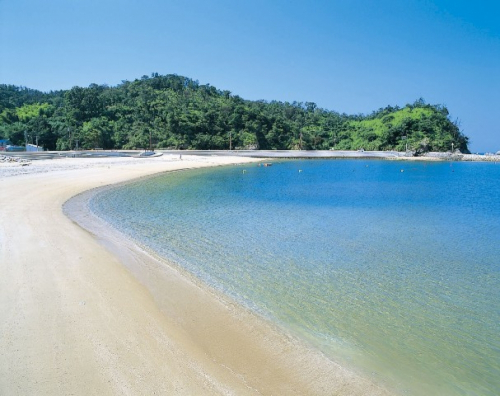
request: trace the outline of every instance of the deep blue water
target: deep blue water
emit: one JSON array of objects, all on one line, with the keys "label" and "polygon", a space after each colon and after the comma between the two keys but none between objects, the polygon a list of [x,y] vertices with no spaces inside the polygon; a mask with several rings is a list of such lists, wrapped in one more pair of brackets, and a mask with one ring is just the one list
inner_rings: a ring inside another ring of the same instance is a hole
[{"label": "deep blue water", "polygon": [[340,363],[356,368],[404,393],[419,395],[500,395],[500,163],[432,163],[362,160],[297,160],[279,162],[270,167],[248,165],[171,173],[102,192],[91,201],[91,208],[117,228],[182,266],[201,279],[306,340]]}]

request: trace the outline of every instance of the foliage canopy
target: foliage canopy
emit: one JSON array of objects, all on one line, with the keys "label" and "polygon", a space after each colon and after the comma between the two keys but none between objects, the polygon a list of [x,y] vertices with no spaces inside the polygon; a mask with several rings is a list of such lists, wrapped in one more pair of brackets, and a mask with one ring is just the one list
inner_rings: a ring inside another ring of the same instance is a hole
[{"label": "foliage canopy", "polygon": [[26,130],[30,140],[37,139],[48,150],[62,150],[80,148],[128,149],[153,148],[192,149],[234,149],[257,148],[261,149],[356,150],[381,150],[448,151],[453,147],[468,153],[468,139],[460,130],[456,122],[450,121],[448,110],[444,106],[426,104],[422,98],[402,108],[389,106],[378,110],[369,115],[349,115],[318,108],[315,103],[250,101],[224,90],[219,90],[209,84],[200,85],[198,81],[176,75],[163,75],[154,74],[131,81],[124,81],[116,87],[93,84],[86,88],[76,87],[66,91],[52,91],[48,93],[11,85],[0,85],[0,137],[8,138],[15,144],[23,144]]}]

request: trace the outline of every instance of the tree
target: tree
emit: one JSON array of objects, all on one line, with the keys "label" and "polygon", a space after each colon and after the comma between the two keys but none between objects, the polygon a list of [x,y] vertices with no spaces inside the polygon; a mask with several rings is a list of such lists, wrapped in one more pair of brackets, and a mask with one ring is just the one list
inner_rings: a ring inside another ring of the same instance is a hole
[{"label": "tree", "polygon": [[151,140],[156,147],[181,148],[230,148],[229,137],[233,148],[257,147],[261,149],[355,149],[363,148],[373,150],[391,149],[404,150],[407,144],[414,149],[449,150],[452,145],[467,153],[468,139],[460,129],[458,123],[450,121],[448,109],[442,105],[431,105],[420,99],[404,107],[388,106],[377,110],[368,115],[359,114],[347,115],[319,108],[314,102],[248,101],[228,91],[222,91],[208,84],[200,85],[198,81],[173,74],[163,76],[155,73],[132,81],[124,81],[115,87],[93,84],[86,88],[74,87],[70,90],[45,93],[21,87],[0,85],[0,134],[16,143],[24,142],[24,130],[42,137],[47,147],[62,149],[75,148],[77,138],[85,148],[148,148]]},{"label": "tree", "polygon": [[89,121],[83,124],[81,140],[81,144],[82,148],[88,149],[97,148],[101,148],[108,149],[113,148],[113,139],[112,141],[113,128],[109,120],[104,117],[100,117],[98,118],[93,118]]}]

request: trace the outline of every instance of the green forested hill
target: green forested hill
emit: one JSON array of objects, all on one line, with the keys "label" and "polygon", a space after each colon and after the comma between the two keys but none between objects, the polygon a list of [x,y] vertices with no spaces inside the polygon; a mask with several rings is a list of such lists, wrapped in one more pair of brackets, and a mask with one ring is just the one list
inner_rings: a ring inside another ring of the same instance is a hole
[{"label": "green forested hill", "polygon": [[15,144],[24,144],[26,130],[29,143],[38,138],[39,144],[50,150],[64,150],[77,147],[84,148],[125,149],[148,148],[151,142],[153,148],[209,149],[249,148],[270,149],[285,149],[400,150],[430,151],[447,151],[454,147],[466,153],[468,139],[449,118],[448,111],[444,106],[426,104],[422,99],[402,108],[389,106],[367,115],[349,115],[319,108],[313,103],[249,101],[232,94],[181,76],[173,75],[162,76],[155,73],[150,77],[145,76],[132,82],[126,81],[114,88],[93,84],[86,88],[75,87],[70,90],[46,93],[10,85],[0,85],[0,138],[8,138]]}]

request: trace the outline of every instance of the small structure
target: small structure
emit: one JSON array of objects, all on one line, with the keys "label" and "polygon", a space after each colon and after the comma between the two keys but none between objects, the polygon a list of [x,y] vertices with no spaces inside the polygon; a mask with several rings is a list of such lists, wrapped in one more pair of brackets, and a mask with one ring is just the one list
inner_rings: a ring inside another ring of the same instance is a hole
[{"label": "small structure", "polygon": [[19,152],[26,151],[26,148],[22,146],[8,145],[5,147],[5,151],[8,152]]},{"label": "small structure", "polygon": [[6,151],[6,147],[12,145],[12,143],[7,139],[0,139],[0,151]]},{"label": "small structure", "polygon": [[27,144],[26,147],[26,151],[31,152],[35,152],[44,151],[43,147],[31,144]]}]

